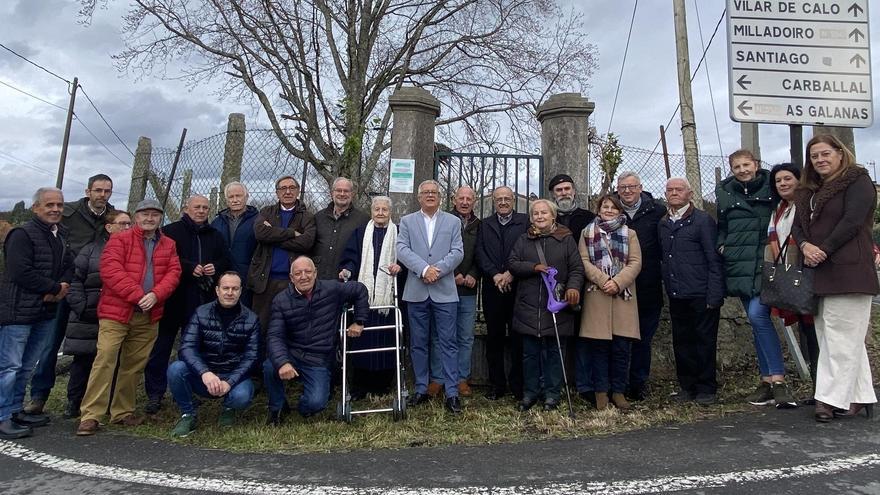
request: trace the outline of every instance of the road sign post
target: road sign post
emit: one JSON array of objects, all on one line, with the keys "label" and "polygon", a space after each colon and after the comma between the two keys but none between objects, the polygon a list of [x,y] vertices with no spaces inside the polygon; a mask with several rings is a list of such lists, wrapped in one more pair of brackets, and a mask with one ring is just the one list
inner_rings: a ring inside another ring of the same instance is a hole
[{"label": "road sign post", "polygon": [[728,56],[731,119],[740,122],[746,122],[853,127],[869,127],[873,122],[873,115],[869,33],[868,0],[811,1],[801,0],[727,0]]}]

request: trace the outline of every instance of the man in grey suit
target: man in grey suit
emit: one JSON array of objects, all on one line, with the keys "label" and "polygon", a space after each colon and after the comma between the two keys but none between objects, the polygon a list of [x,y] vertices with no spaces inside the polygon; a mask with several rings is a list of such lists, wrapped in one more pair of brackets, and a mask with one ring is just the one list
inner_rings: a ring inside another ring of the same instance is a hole
[{"label": "man in grey suit", "polygon": [[462,411],[458,395],[458,366],[456,324],[458,295],[453,272],[463,259],[463,248],[460,220],[453,215],[439,210],[440,202],[440,184],[433,180],[426,180],[419,185],[418,198],[421,209],[401,218],[397,244],[398,260],[409,269],[403,297],[408,304],[411,344],[411,356],[415,378],[415,393],[409,400],[409,405],[414,406],[430,400],[427,390],[429,378],[429,364],[428,353],[431,322],[437,334],[442,354],[442,363],[447,410],[455,415]]}]

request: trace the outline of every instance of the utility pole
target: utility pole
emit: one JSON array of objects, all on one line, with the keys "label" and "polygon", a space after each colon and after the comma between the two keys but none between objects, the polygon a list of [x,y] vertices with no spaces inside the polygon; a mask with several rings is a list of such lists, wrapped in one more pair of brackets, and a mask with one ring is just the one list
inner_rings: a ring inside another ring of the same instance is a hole
[{"label": "utility pole", "polygon": [[65,129],[59,166],[56,182],[56,187],[60,189],[62,188],[68,148],[70,133],[74,112],[75,100],[78,87],[78,78],[74,76],[72,87]]},{"label": "utility pole", "polygon": [[698,208],[703,208],[703,200],[699,159],[696,137],[696,126],[694,118],[690,78],[690,72],[688,42],[685,4],[684,0],[673,0],[678,75],[681,119],[681,128],[684,148],[686,176],[691,185],[693,192],[693,201]]}]

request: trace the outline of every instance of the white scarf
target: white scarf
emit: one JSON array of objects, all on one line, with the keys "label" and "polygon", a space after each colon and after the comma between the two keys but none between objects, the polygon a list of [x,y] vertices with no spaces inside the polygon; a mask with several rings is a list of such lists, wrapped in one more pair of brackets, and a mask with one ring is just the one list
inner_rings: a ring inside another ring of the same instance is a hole
[{"label": "white scarf", "polygon": [[[363,240],[359,279],[367,288],[369,295],[370,306],[389,306],[394,304],[393,283],[393,277],[380,268],[387,268],[391,264],[396,263],[396,249],[397,227],[393,222],[389,222],[386,233],[381,246],[379,256],[379,270],[373,275],[374,257],[373,239],[375,224],[371,219],[366,226]],[[388,309],[379,311],[384,315],[388,314]]]}]

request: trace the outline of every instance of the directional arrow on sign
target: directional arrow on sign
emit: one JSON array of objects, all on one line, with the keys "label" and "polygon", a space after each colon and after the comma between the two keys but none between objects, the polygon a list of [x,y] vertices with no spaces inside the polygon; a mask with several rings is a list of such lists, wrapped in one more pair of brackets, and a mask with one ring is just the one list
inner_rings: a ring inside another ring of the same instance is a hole
[{"label": "directional arrow on sign", "polygon": [[849,37],[853,38],[856,43],[860,42],[859,41],[859,36],[863,37],[864,39],[865,35],[857,28],[855,29],[849,33]]},{"label": "directional arrow on sign", "polygon": [[864,13],[864,9],[861,6],[856,3],[853,3],[847,10],[853,14],[853,17],[858,17],[860,13]]},{"label": "directional arrow on sign", "polygon": [[749,115],[746,110],[752,110],[752,107],[747,105],[748,100],[744,100],[744,101],[740,103],[740,104],[737,108],[744,116],[748,116]]},{"label": "directional arrow on sign", "polygon": [[866,61],[860,54],[856,54],[848,61],[852,64],[855,64],[857,68],[859,68],[861,64],[866,63]]},{"label": "directional arrow on sign", "polygon": [[746,79],[747,75],[743,74],[740,78],[738,78],[736,82],[740,85],[743,90],[747,90],[748,89],[748,85],[752,84],[752,81]]}]

